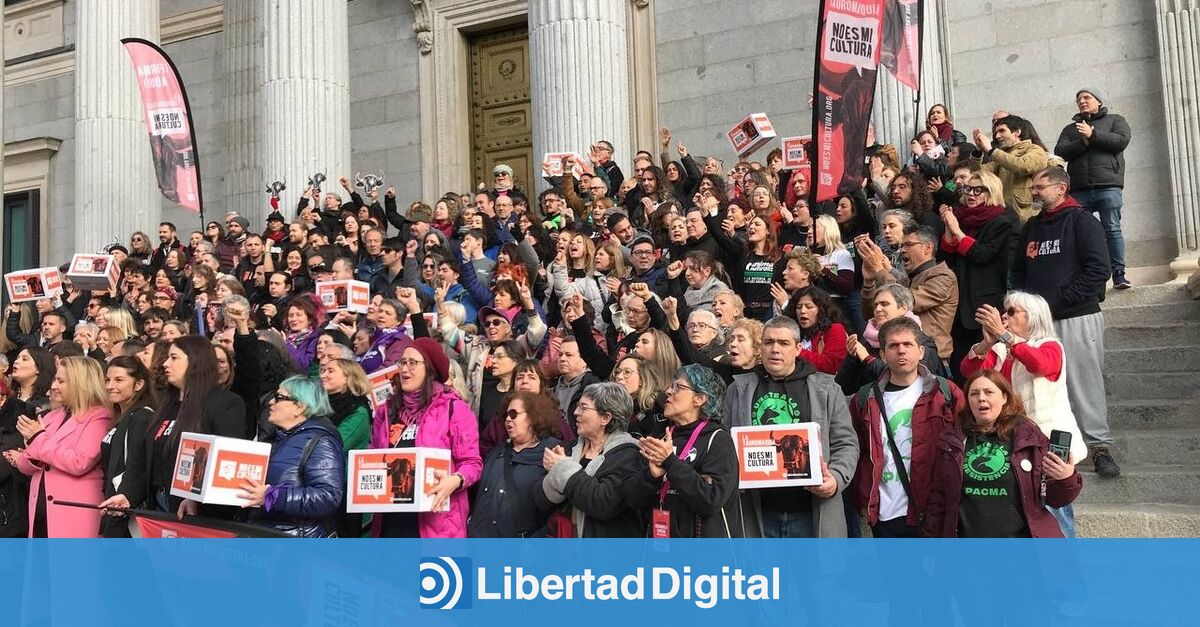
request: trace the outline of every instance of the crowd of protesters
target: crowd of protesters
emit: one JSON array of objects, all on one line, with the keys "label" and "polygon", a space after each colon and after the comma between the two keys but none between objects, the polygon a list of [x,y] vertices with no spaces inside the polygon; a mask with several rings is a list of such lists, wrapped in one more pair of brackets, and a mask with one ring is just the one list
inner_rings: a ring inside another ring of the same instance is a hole
[{"label": "crowd of protesters", "polygon": [[[496,165],[489,185],[399,207],[397,189],[307,189],[291,216],[274,207],[263,226],[233,212],[189,234],[162,222],[155,238],[141,231],[108,249],[123,269],[117,289],[91,292],[66,284],[63,296],[8,307],[1,346],[6,360],[0,412],[0,531],[9,536],[129,536],[126,508],[242,521],[296,536],[473,537],[845,537],[868,527],[874,536],[1036,537],[1074,535],[1071,504],[1083,487],[1076,465],[1090,455],[1099,477],[1120,474],[1111,454],[1101,372],[1105,282],[1126,288],[1119,220],[1126,124],[1090,89],[1077,93],[1078,114],[1049,150],[1027,119],[997,111],[991,129],[960,132],[943,105],[933,107],[904,164],[895,145],[870,144],[862,186],[814,203],[807,169],[784,170],[779,149],[759,161],[694,157],[663,128],[658,152],[639,151],[626,171],[612,160],[614,146],[597,140],[584,163],[542,164],[565,175],[520,185],[507,165]],[[433,512],[347,515],[346,467],[349,450],[415,447],[448,449],[452,465],[431,490]],[[182,431],[271,442],[267,476],[241,483],[243,507],[208,506],[171,495],[170,483]],[[740,490],[732,427],[816,422],[820,435],[819,485]],[[367,313],[327,312],[315,285],[352,278],[371,286]],[[372,412],[370,373],[395,366],[391,396]],[[1048,449],[1052,429],[1074,436],[1066,459]],[[101,510],[62,506],[57,500],[101,504]]]}]

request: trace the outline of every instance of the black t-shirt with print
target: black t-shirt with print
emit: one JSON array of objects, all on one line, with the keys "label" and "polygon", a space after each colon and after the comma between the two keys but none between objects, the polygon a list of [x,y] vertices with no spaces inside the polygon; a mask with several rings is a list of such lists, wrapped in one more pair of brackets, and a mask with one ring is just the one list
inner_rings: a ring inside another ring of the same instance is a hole
[{"label": "black t-shirt with print", "polygon": [[986,434],[968,433],[966,440],[963,470],[963,489],[959,511],[958,536],[970,538],[1001,538],[1030,537],[1030,532],[1022,510],[1016,471],[1011,462],[1011,442],[1002,441],[995,433]]},{"label": "black t-shirt with print", "polygon": [[[389,538],[415,538],[420,537],[418,519],[418,514],[411,512],[390,512],[381,514],[382,522],[381,536]],[[416,446],[416,439],[419,426],[417,422],[410,424],[399,422],[389,423],[389,443],[394,448],[412,448]],[[416,489],[424,489],[419,482]]]}]

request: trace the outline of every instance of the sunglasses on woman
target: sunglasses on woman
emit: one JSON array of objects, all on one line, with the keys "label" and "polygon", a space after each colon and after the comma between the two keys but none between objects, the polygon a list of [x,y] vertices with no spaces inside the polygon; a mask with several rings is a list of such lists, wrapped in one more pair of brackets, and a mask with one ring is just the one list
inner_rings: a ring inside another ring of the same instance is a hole
[{"label": "sunglasses on woman", "polygon": [[276,393],[270,398],[273,403],[288,401],[294,402],[296,400],[291,397],[284,394]]},{"label": "sunglasses on woman", "polygon": [[981,186],[964,186],[963,189],[964,193],[970,196],[977,196],[986,194],[989,190],[985,187]]}]

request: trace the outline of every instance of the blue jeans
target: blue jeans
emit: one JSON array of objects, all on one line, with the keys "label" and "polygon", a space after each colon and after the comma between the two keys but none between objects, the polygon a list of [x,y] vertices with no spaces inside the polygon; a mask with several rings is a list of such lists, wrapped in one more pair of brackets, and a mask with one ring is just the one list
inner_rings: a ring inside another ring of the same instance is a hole
[{"label": "blue jeans", "polygon": [[812,512],[781,512],[762,510],[763,538],[815,538],[815,532]]},{"label": "blue jeans", "polygon": [[1071,194],[1085,209],[1097,213],[1104,229],[1109,252],[1113,278],[1125,275],[1125,244],[1121,228],[1121,212],[1123,204],[1122,189],[1117,187],[1104,187],[1078,191]]},{"label": "blue jeans", "polygon": [[1076,531],[1075,518],[1072,505],[1069,504],[1062,508],[1054,508],[1047,506],[1047,509],[1057,521],[1065,538],[1076,538]]}]

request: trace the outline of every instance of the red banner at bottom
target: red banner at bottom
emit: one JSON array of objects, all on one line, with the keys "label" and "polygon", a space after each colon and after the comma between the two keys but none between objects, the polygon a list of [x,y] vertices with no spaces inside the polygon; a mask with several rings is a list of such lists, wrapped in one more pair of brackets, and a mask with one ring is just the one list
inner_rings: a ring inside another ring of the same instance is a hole
[{"label": "red banner at bottom", "polygon": [[135,516],[135,520],[141,532],[142,538],[194,538],[209,539],[232,538],[239,537],[236,533],[212,528],[184,523],[176,521],[156,519],[143,516]]}]

